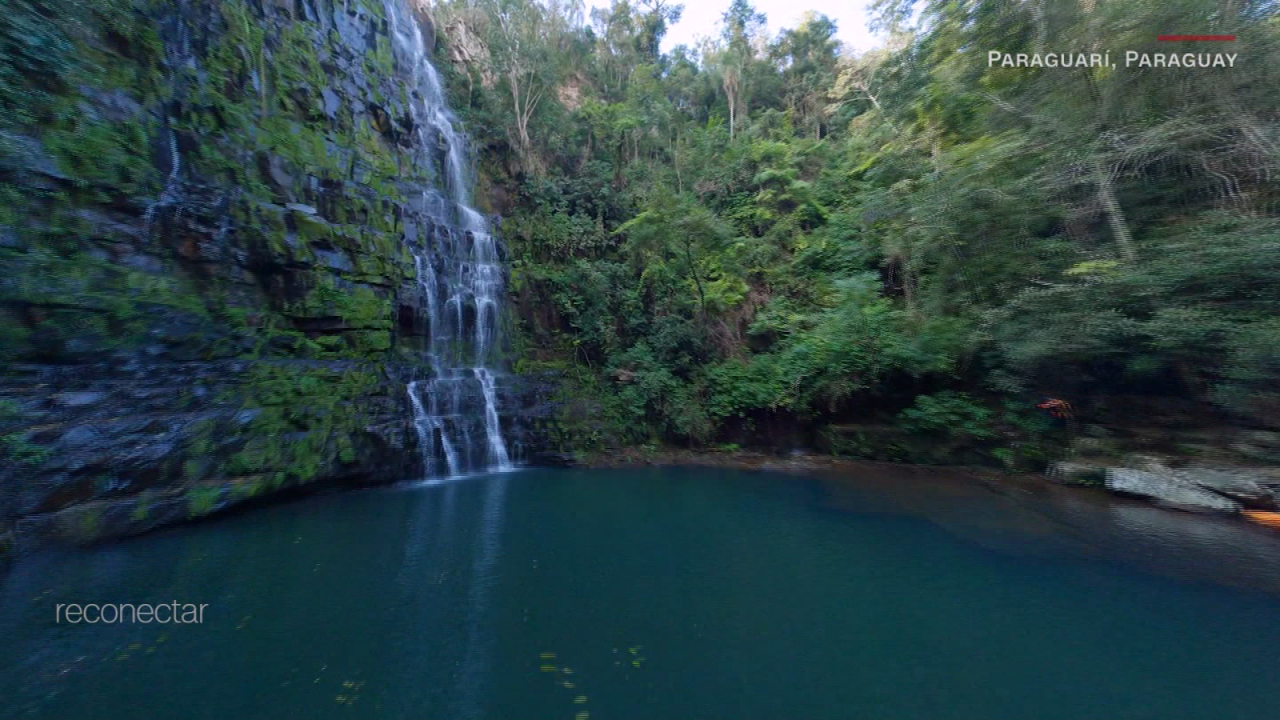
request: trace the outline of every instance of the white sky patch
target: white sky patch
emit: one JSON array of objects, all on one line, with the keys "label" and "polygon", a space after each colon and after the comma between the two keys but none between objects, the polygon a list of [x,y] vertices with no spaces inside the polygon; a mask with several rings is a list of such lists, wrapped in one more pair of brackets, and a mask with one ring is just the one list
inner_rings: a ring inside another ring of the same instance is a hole
[{"label": "white sky patch", "polygon": [[[771,37],[784,28],[792,28],[799,24],[805,11],[812,10],[830,17],[837,25],[838,37],[847,52],[862,52],[883,44],[883,38],[873,35],[867,28],[867,8],[871,0],[755,0],[753,4],[757,11],[765,13],[768,21],[768,31]],[[669,29],[661,44],[665,53],[681,43],[696,48],[699,38],[718,35],[721,24],[721,16],[730,4],[730,0],[684,0],[684,10],[680,21]],[[610,7],[612,0],[587,0],[587,7]]]}]

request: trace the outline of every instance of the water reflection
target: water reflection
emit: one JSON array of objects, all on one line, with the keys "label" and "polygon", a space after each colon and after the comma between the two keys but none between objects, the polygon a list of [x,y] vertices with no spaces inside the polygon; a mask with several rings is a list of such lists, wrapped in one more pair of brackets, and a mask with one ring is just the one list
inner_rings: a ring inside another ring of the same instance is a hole
[{"label": "water reflection", "polygon": [[460,695],[453,717],[476,718],[483,716],[486,679],[490,676],[491,654],[494,638],[485,625],[489,610],[489,601],[495,578],[495,566],[500,555],[504,509],[508,478],[499,474],[486,482],[483,514],[477,537],[471,576],[468,580],[470,587],[466,621],[467,630],[466,649],[461,668],[458,687]]},{"label": "water reflection", "polygon": [[[307,499],[86,551],[24,559],[0,586],[0,717],[217,720],[233,717],[305,717],[310,720],[565,717],[589,709],[592,718],[853,717],[1076,719],[1083,717],[1278,717],[1269,660],[1280,642],[1276,597],[1161,579],[1153,574],[1279,591],[1280,537],[1242,522],[1177,513],[1047,483],[921,468],[872,466],[860,471],[801,476],[681,468],[623,471],[534,471]],[[170,602],[211,602],[209,622],[199,627],[54,625],[54,602]],[[548,650],[574,672],[572,690],[539,668]]]},{"label": "water reflection", "polygon": [[1000,553],[1067,561],[1091,557],[1178,579],[1222,584],[1280,595],[1280,534],[1237,519],[1172,511],[1097,490],[1058,486],[1036,478],[1010,477],[961,470],[872,464],[819,473],[823,504],[845,512],[909,515],[925,519],[956,537]]}]

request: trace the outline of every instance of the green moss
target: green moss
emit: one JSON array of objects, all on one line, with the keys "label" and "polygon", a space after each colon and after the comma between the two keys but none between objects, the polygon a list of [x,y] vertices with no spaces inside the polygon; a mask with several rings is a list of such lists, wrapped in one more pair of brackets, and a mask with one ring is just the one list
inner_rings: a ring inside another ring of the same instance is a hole
[{"label": "green moss", "polygon": [[188,516],[193,518],[207,515],[213,512],[221,496],[221,487],[205,485],[192,488],[187,491],[186,498],[188,509]]},{"label": "green moss", "polygon": [[318,177],[341,179],[344,170],[336,154],[330,152],[323,132],[312,124],[277,116],[260,118],[259,127],[266,150],[285,159],[293,166]]},{"label": "green moss", "polygon": [[376,19],[385,19],[385,10],[381,3],[376,0],[358,0],[359,7],[370,14],[370,16]]},{"label": "green moss", "polygon": [[[369,165],[373,173],[373,177],[369,178],[370,186],[379,197],[385,197],[388,189],[381,186],[385,179],[398,177],[399,171],[396,154],[372,127],[366,124],[362,124],[357,128],[356,137],[361,159]],[[371,219],[375,213],[370,213]]]},{"label": "green moss", "polygon": [[0,114],[0,126],[22,126],[36,121],[46,112],[51,101],[69,85],[69,77],[76,69],[73,37],[66,22],[58,22],[58,11],[67,7],[46,8],[26,0],[19,0],[11,7],[7,4],[4,12],[0,14],[0,38],[25,39],[25,52],[6,51],[0,54],[0,106],[6,110]]},{"label": "green moss", "polygon": [[319,25],[306,21],[296,21],[285,25],[279,39],[277,48],[273,55],[273,66],[279,75],[281,91],[286,94],[301,92],[317,100],[321,89],[327,85],[328,81],[317,57],[316,46],[319,35]]},{"label": "green moss", "polygon": [[394,73],[394,63],[389,38],[380,34],[376,36],[374,46],[370,53],[371,58],[377,77],[388,78],[392,77]]},{"label": "green moss", "polygon": [[382,353],[390,350],[392,346],[391,335],[389,331],[383,330],[377,330],[357,333],[353,335],[354,346],[358,354],[373,354]]},{"label": "green moss", "polygon": [[26,423],[25,414],[17,403],[0,397],[0,458],[22,465],[37,464],[48,456],[49,450],[43,446],[28,441],[28,433],[23,427]]},{"label": "green moss", "polygon": [[236,479],[231,486],[231,492],[236,498],[246,499],[258,496],[268,491],[271,487],[271,478],[263,475],[244,477]]},{"label": "green moss", "polygon": [[90,67],[98,73],[99,84],[104,87],[128,90],[140,96],[153,96],[162,81],[160,66],[164,51],[163,44],[154,24],[134,0],[102,0],[92,6],[106,42],[92,46],[86,54],[92,60]]},{"label": "green moss", "polygon": [[390,331],[393,326],[393,308],[390,299],[365,286],[340,286],[333,276],[323,273],[315,273],[312,277],[313,285],[301,299],[288,305],[285,311],[291,316],[301,318],[339,318],[345,328],[344,335],[350,335],[349,341],[332,335],[314,338],[324,350],[341,355],[343,348],[349,349],[354,356],[371,357],[390,349]]},{"label": "green moss", "polygon": [[335,238],[334,228],[319,218],[305,213],[294,213],[293,216],[298,236],[302,240],[308,243],[328,243]]},{"label": "green moss", "polygon": [[[120,266],[82,252],[63,254],[47,248],[34,248],[26,252],[5,256],[6,277],[0,279],[0,303],[39,308],[35,325],[26,335],[31,342],[39,341],[42,354],[57,353],[69,341],[90,341],[106,348],[131,347],[142,341],[153,327],[156,312],[186,316],[198,325],[210,322],[204,298],[196,289],[175,275],[156,275]],[[20,355],[37,350],[28,346],[15,351]]]},{"label": "green moss", "polygon": [[229,460],[228,470],[235,474],[266,474],[274,486],[290,482],[310,482],[336,462],[351,462],[355,457],[352,436],[364,430],[366,399],[378,387],[379,379],[373,368],[336,371],[320,368],[301,370],[292,367],[263,365],[252,370],[244,389],[248,406],[260,410],[249,429],[249,442]]},{"label": "green moss", "polygon": [[146,521],[150,515],[152,508],[153,497],[154,493],[148,490],[138,494],[135,499],[134,503],[134,507],[131,513],[131,520],[135,523],[141,523]]},{"label": "green moss", "polygon": [[100,502],[92,504],[72,507],[62,511],[57,516],[58,532],[67,540],[76,544],[88,544],[97,539],[101,535],[104,507]]}]

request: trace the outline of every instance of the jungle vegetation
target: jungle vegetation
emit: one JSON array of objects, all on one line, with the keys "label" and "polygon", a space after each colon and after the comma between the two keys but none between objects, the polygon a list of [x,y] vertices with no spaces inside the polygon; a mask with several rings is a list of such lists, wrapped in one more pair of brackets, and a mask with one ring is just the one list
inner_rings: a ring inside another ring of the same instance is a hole
[{"label": "jungle vegetation", "polygon": [[[1000,447],[1043,426],[1032,405],[1042,395],[1068,398],[1083,418],[1124,416],[1124,397],[1169,397],[1190,415],[1252,425],[1274,424],[1280,405],[1280,206],[1280,17],[1272,0],[927,0],[878,0],[873,9],[887,46],[863,53],[843,52],[832,20],[810,12],[799,26],[773,34],[748,0],[732,0],[714,37],[661,53],[661,38],[683,8],[666,0],[618,1],[589,13],[571,0],[449,0],[435,9],[441,65],[449,68],[452,97],[476,142],[482,171],[511,254],[523,369],[560,372],[580,422],[574,444],[753,442],[780,425],[811,432],[842,423],[877,424]],[[1111,52],[1113,67],[1067,68],[988,67],[987,52]],[[1238,53],[1234,68],[1125,68],[1122,51]],[[1158,32],[1236,34],[1229,46],[1156,42]]]}]

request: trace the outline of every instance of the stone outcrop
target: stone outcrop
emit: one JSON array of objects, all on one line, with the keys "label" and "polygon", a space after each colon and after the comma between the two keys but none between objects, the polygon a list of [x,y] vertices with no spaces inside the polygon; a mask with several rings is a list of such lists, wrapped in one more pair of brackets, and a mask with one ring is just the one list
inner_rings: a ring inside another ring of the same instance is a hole
[{"label": "stone outcrop", "polygon": [[1065,485],[1088,486],[1101,486],[1105,484],[1106,474],[1105,468],[1090,463],[1066,461],[1059,461],[1050,464],[1046,471],[1046,476],[1053,482]]},{"label": "stone outcrop", "polygon": [[1244,509],[1270,511],[1280,508],[1280,468],[1216,465],[1200,462],[1173,468],[1161,458],[1135,454],[1124,459],[1125,467],[1105,467],[1083,462],[1057,464],[1066,468],[1062,474],[1066,476],[1085,477],[1099,470],[1105,474],[1105,487],[1113,492],[1147,499],[1163,506],[1192,511],[1236,513]]},{"label": "stone outcrop", "polygon": [[23,408],[28,455],[0,468],[0,525],[11,529],[15,550],[30,550],[51,542],[76,543],[139,532],[164,524],[203,515],[287,489],[323,482],[373,482],[410,476],[417,464],[403,400],[404,375],[414,368],[346,361],[233,361],[166,363],[127,362],[92,365],[13,367],[3,390]]},{"label": "stone outcrop", "polygon": [[1268,510],[1280,509],[1277,505],[1277,496],[1273,485],[1277,484],[1274,476],[1267,474],[1265,470],[1246,468],[1228,468],[1194,464],[1172,471],[1173,475],[1182,481],[1236,501],[1249,508]]},{"label": "stone outcrop", "polygon": [[1174,476],[1160,474],[1128,468],[1108,468],[1106,472],[1106,487],[1114,492],[1145,498],[1163,506],[1183,510],[1225,513],[1237,513],[1242,507],[1238,502],[1180,480]]}]

